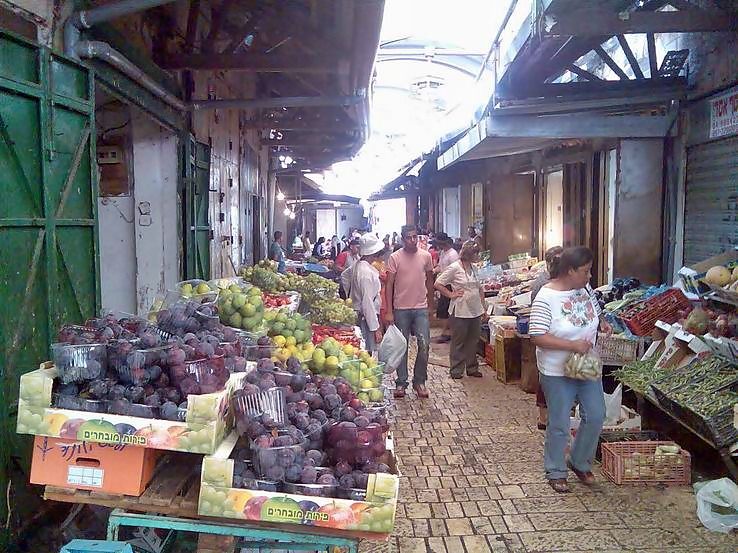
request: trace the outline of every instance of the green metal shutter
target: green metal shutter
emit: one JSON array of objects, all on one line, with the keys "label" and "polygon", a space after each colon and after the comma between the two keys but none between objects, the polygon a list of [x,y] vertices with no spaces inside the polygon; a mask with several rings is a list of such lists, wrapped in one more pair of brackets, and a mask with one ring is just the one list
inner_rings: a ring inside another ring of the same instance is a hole
[{"label": "green metal shutter", "polygon": [[738,138],[729,138],[688,148],[685,218],[685,240],[684,253],[686,265],[691,265],[738,246]]},{"label": "green metal shutter", "polygon": [[197,142],[191,136],[183,141],[185,146],[184,156],[185,160],[184,166],[185,216],[186,225],[185,234],[185,272],[187,280],[197,278],[206,280],[210,279],[210,250],[211,230],[209,219],[210,151],[209,145]]},{"label": "green metal shutter", "polygon": [[[0,312],[0,394],[0,494],[5,495],[9,451],[18,452],[14,421],[7,409],[17,402],[20,375],[38,367],[39,362],[48,359],[49,347],[62,323],[83,321],[98,312],[100,301],[97,218],[97,187],[94,177],[95,144],[94,115],[94,80],[90,71],[37,45],[0,31],[0,216],[0,289],[2,293]],[[4,522],[5,501],[0,501],[0,517]]]}]

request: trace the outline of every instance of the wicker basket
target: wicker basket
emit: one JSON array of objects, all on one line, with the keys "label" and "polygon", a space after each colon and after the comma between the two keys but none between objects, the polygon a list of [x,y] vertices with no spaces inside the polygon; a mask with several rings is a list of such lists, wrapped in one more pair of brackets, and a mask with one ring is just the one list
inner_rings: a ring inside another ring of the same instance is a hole
[{"label": "wicker basket", "polygon": [[676,454],[657,454],[657,447],[662,446],[675,446],[674,442],[651,441],[641,442],[624,442],[602,443],[601,447],[602,459],[602,472],[610,480],[619,485],[624,484],[660,484],[689,485],[691,481],[691,455],[686,451],[682,450]]},{"label": "wicker basket", "polygon": [[603,365],[612,366],[621,366],[635,360],[640,359],[645,351],[646,338],[639,338],[634,340],[626,337],[609,335],[599,332],[595,349],[601,358]]}]

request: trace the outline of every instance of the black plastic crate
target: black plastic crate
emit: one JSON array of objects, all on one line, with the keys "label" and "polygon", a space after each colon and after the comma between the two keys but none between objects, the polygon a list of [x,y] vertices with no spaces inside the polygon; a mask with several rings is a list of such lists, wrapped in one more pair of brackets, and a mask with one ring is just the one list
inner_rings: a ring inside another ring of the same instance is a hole
[{"label": "black plastic crate", "polygon": [[601,447],[602,443],[626,442],[635,441],[670,441],[670,438],[664,434],[656,431],[618,431],[604,432],[604,430],[599,439],[595,459],[601,462]]},{"label": "black plastic crate", "polygon": [[656,386],[651,386],[662,408],[687,425],[703,437],[710,441],[718,448],[728,446],[738,442],[738,430],[733,425],[733,409],[729,408],[715,416],[708,418],[703,417],[687,407],[680,404],[669,397]]}]

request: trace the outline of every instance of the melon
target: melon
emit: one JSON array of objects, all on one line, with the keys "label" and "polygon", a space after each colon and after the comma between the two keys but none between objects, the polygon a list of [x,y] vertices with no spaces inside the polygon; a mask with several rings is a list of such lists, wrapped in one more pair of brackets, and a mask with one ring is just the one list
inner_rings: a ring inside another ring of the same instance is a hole
[{"label": "melon", "polygon": [[732,275],[732,279],[733,281],[738,282],[738,264],[733,270]]},{"label": "melon", "polygon": [[720,287],[726,286],[731,282],[732,278],[730,270],[723,266],[714,266],[708,270],[704,279],[709,284]]}]

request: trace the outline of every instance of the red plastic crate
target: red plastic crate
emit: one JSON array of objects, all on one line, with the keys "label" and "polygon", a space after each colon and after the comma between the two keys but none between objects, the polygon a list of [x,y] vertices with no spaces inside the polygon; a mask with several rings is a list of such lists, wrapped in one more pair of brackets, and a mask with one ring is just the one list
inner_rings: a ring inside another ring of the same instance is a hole
[{"label": "red plastic crate", "polygon": [[635,305],[625,310],[619,317],[635,336],[648,336],[655,327],[655,323],[660,320],[669,324],[676,323],[679,317],[678,312],[689,308],[691,304],[681,290],[675,289],[670,289],[641,303]]},{"label": "red plastic crate", "polygon": [[663,484],[686,485],[691,484],[691,455],[683,449],[677,454],[656,456],[656,446],[665,445],[673,446],[677,444],[667,441],[633,441],[631,442],[601,443],[602,467],[602,472],[610,480],[617,484]]}]

